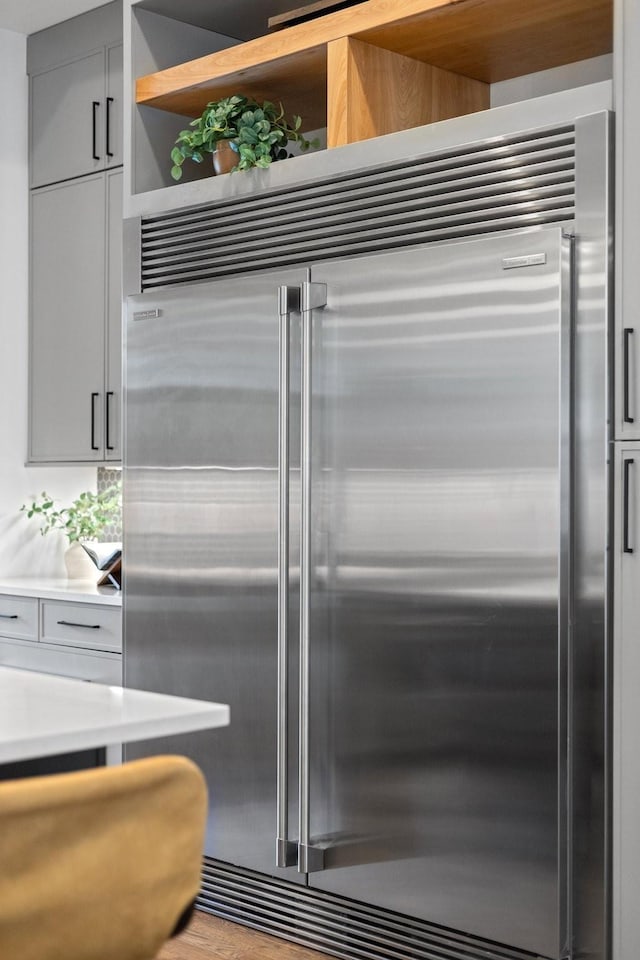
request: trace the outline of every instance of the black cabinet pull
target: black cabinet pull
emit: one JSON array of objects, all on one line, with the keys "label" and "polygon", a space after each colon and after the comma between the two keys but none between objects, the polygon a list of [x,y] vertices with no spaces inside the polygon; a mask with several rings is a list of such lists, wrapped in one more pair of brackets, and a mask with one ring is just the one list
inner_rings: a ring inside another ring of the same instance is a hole
[{"label": "black cabinet pull", "polygon": [[108,391],[106,394],[106,402],[105,406],[106,410],[105,421],[106,439],[106,449],[109,451],[115,450],[114,446],[110,444],[110,400],[114,395],[114,391]]},{"label": "black cabinet pull", "polygon": [[99,450],[98,446],[95,442],[95,402],[99,395],[96,391],[91,394],[91,450]]},{"label": "black cabinet pull", "polygon": [[116,155],[111,150],[110,139],[111,141],[110,120],[110,105],[115,102],[113,97],[107,97],[106,100],[106,156],[110,158]]},{"label": "black cabinet pull", "polygon": [[630,485],[630,472],[631,466],[635,463],[634,459],[625,459],[623,463],[623,471],[624,475],[623,480],[623,552],[631,554],[634,553],[634,549],[630,545],[630,535],[629,528],[630,522],[629,515]]},{"label": "black cabinet pull", "polygon": [[630,339],[634,332],[633,328],[624,328],[623,353],[623,415],[624,423],[633,423],[634,419],[630,414]]},{"label": "black cabinet pull", "polygon": [[58,625],[90,629],[100,629],[100,624],[86,624],[62,620],[57,622]]},{"label": "black cabinet pull", "polygon": [[0,614],[0,619],[19,619],[18,615],[14,614],[12,615]]},{"label": "black cabinet pull", "polygon": [[92,158],[97,161],[101,158],[97,153],[97,145],[96,141],[97,135],[97,111],[100,105],[99,101],[92,101],[92,107],[93,111],[92,118]]}]

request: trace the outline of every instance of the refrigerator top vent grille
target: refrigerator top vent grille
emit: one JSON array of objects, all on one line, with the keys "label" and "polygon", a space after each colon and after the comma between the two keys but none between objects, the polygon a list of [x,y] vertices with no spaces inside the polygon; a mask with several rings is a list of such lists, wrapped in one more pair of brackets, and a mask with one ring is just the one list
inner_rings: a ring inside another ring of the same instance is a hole
[{"label": "refrigerator top vent grille", "polygon": [[294,187],[194,207],[142,219],[141,277],[143,290],[273,268],[377,252],[426,242],[458,239],[504,230],[573,220],[575,203],[575,134],[573,125],[499,138]]}]

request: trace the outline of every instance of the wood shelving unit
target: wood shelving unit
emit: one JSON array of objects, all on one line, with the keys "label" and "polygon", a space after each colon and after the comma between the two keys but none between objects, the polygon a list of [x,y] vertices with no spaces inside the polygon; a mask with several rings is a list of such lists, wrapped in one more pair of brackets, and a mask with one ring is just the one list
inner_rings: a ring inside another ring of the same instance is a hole
[{"label": "wood shelving unit", "polygon": [[330,147],[488,108],[490,83],[609,53],[612,49],[613,0],[369,0],[356,6],[137,79],[136,103],[188,116],[197,116],[208,101],[237,92],[284,103],[288,112],[303,115],[306,130],[327,126]]}]

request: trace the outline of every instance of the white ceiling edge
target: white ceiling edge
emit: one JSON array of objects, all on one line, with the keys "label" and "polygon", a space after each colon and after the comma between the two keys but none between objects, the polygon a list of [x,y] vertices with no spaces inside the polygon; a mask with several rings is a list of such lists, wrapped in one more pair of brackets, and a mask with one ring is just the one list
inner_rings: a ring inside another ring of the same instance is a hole
[{"label": "white ceiling edge", "polygon": [[0,0],[0,28],[24,34],[31,34],[110,2],[110,0]]}]

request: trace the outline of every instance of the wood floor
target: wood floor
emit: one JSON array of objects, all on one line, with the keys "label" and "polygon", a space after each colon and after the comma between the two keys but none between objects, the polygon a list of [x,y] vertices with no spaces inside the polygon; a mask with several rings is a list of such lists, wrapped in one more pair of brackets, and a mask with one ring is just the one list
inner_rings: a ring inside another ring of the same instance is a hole
[{"label": "wood floor", "polygon": [[155,960],[328,960],[325,954],[297,946],[288,942],[197,911],[188,929],[180,936],[169,942]]}]

